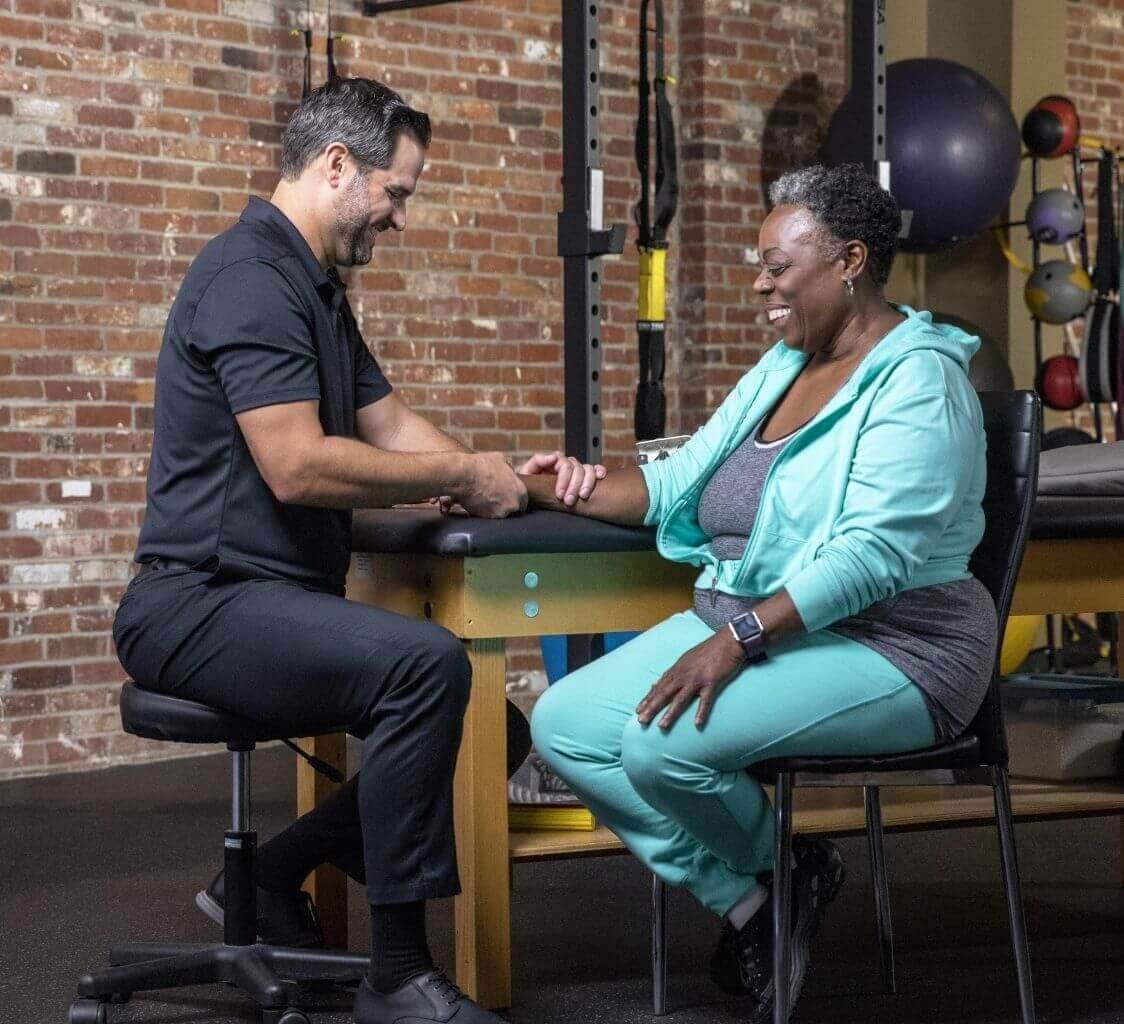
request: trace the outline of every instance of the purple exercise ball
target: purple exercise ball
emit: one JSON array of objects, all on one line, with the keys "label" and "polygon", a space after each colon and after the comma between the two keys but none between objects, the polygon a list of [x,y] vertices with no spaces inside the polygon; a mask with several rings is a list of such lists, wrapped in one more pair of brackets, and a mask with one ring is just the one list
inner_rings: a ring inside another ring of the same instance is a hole
[{"label": "purple exercise ball", "polygon": [[[903,212],[902,250],[909,252],[936,251],[986,228],[1006,207],[1020,170],[1021,143],[1018,125],[1003,95],[982,75],[955,62],[932,58],[898,61],[887,67],[886,153],[890,163],[891,189]],[[853,127],[861,114],[854,92],[847,96],[831,120],[824,149],[831,164],[856,161],[869,164],[870,154],[856,151]]]}]

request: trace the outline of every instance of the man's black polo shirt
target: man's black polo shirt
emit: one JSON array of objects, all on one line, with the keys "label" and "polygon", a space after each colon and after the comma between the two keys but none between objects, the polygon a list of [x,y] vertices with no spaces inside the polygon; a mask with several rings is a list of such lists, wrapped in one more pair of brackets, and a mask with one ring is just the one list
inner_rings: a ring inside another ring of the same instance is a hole
[{"label": "man's black polo shirt", "polygon": [[237,224],[209,242],[193,261],[170,311],[156,369],[154,442],[147,482],[147,509],[135,559],[141,563],[163,557],[239,576],[282,578],[341,592],[350,559],[351,511],[280,504],[259,474],[234,415],[259,407],[318,398],[320,420],[326,435],[356,436],[356,410],[382,398],[392,390],[363,341],[335,270],[325,271],[291,221],[272,203],[253,197]]}]

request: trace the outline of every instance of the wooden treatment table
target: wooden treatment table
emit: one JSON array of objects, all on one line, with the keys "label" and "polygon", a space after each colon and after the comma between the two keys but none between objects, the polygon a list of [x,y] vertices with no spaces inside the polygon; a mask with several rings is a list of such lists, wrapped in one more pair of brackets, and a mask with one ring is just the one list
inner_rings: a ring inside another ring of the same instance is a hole
[{"label": "wooden treatment table", "polygon": [[[619,527],[542,510],[505,522],[449,517],[418,509],[357,512],[348,598],[437,622],[465,640],[475,677],[456,774],[456,828],[463,894],[455,900],[456,977],[466,992],[491,1009],[511,1003],[510,872],[513,861],[622,852],[621,842],[603,827],[591,832],[509,833],[506,801],[505,646],[506,638],[643,629],[688,606],[696,569],[663,561],[654,550],[654,531]],[[1028,549],[1014,599],[1013,614],[1124,610],[1124,500],[1040,498]],[[929,828],[987,822],[994,815],[990,790],[965,787],[887,787],[882,812],[887,829]],[[1021,820],[1124,813],[1124,782],[1013,785],[1014,814]],[[797,788],[795,827],[804,833],[861,833],[865,826],[861,790]],[[331,946],[347,947],[346,882],[334,868],[323,868],[309,880]],[[301,761],[298,765],[298,813],[304,813],[333,788]],[[306,748],[342,768],[347,768],[343,736],[328,736],[305,741]]]}]

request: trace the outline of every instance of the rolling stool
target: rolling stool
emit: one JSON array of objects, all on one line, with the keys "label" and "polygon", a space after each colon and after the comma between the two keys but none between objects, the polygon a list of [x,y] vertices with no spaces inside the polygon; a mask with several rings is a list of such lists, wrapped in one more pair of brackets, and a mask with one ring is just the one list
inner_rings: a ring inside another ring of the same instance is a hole
[{"label": "rolling stool", "polygon": [[225,743],[232,754],[232,825],[224,839],[225,919],[223,944],[126,944],[110,949],[111,968],[82,976],[78,985],[79,998],[71,1006],[68,1024],[108,1024],[108,1004],[126,1002],[135,992],[221,982],[233,985],[250,995],[261,1009],[263,1024],[309,1024],[309,1017],[291,1002],[301,984],[359,983],[369,966],[368,956],[339,952],[270,946],[256,942],[255,870],[256,832],[250,828],[250,756],[257,742],[284,738],[268,727],[198,703],[158,694],[129,683],[123,687],[120,709],[124,731],[144,738],[192,743]]}]

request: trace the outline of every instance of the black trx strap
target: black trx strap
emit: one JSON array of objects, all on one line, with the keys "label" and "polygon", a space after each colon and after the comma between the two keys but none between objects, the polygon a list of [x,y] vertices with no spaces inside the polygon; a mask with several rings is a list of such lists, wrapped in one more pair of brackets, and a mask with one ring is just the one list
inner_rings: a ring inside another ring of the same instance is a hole
[{"label": "black trx strap", "polygon": [[302,93],[302,100],[307,98],[311,91],[312,34],[311,25],[311,0],[306,0],[306,27],[304,31],[305,50],[304,65],[304,79]]},{"label": "black trx strap", "polygon": [[[665,72],[665,24],[662,0],[641,0],[639,40],[639,103],[635,153],[641,181],[640,197],[634,212],[638,227],[639,287],[637,324],[639,345],[639,371],[634,422],[637,440],[659,438],[665,432],[666,404],[664,390],[665,350],[667,233],[676,212],[679,190],[673,117],[666,87],[669,80]],[[650,188],[650,110],[653,82],[649,77],[649,8],[655,6],[654,92],[655,96],[655,194],[653,211]]]},{"label": "black trx strap", "polygon": [[331,5],[331,0],[327,0],[327,34],[326,47],[327,69],[327,82],[333,81],[339,77],[337,71],[334,58],[334,40],[332,30]]},{"label": "black trx strap", "polygon": [[288,739],[283,739],[282,742],[304,760],[317,772],[337,784],[343,784],[346,780],[344,775],[336,768],[320,758],[310,754],[303,750],[299,745]]},{"label": "black trx strap", "polygon": [[1113,153],[1102,149],[1098,165],[1097,230],[1096,266],[1092,278],[1097,294],[1103,297],[1117,290],[1119,282],[1119,247],[1116,230],[1113,191],[1115,174]]}]

